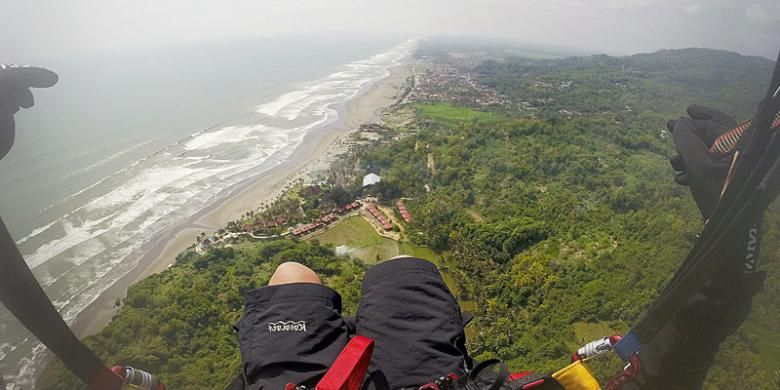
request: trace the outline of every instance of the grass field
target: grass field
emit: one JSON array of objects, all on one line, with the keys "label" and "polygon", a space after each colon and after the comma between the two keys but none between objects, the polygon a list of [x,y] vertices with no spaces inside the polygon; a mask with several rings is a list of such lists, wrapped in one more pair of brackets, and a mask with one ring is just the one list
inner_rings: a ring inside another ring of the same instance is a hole
[{"label": "grass field", "polygon": [[337,248],[337,252],[342,253],[346,252],[352,257],[357,258],[367,263],[371,264],[399,255],[399,246],[397,242],[379,235],[375,231],[371,225],[361,217],[357,216],[353,216],[342,221],[334,227],[322,233],[312,237],[323,244],[330,244]]},{"label": "grass field", "polygon": [[[407,255],[428,260],[439,266],[444,280],[449,289],[458,300],[462,310],[474,311],[474,302],[461,298],[460,287],[453,276],[443,265],[443,258],[431,249],[423,246],[418,246],[411,243],[395,241],[379,235],[369,223],[359,216],[354,216],[346,219],[330,229],[308,239],[317,240],[322,244],[328,244],[336,248],[337,253],[344,253],[361,260],[368,264],[373,264],[401,255]],[[467,336],[471,336],[474,329],[466,328]]]},{"label": "grass field", "polygon": [[346,253],[367,263],[371,264],[400,255],[407,255],[426,259],[440,265],[440,256],[430,249],[405,242],[400,242],[380,236],[367,221],[358,216],[353,216],[342,221],[332,228],[310,238],[317,240],[323,244],[329,244],[337,248],[338,253]]},{"label": "grass field", "polygon": [[[373,264],[400,255],[407,255],[428,260],[436,264],[441,268],[443,278],[455,296],[459,296],[459,289],[454,279],[443,265],[443,260],[441,256],[429,248],[402,241],[396,241],[380,236],[367,221],[357,215],[346,219],[330,229],[308,239],[317,240],[322,244],[328,244],[336,248],[338,253],[346,253],[351,257],[359,259],[369,264]],[[464,305],[468,305],[468,302],[460,302]]]},{"label": "grass field", "polygon": [[481,123],[495,123],[507,119],[503,115],[496,113],[482,112],[463,107],[459,107],[444,103],[439,104],[421,104],[416,107],[422,115],[432,120],[451,126],[474,121]]},{"label": "grass field", "polygon": [[624,333],[621,331],[617,331],[611,328],[608,323],[604,322],[593,323],[583,322],[574,322],[572,325],[577,342],[580,346],[602,337]]}]

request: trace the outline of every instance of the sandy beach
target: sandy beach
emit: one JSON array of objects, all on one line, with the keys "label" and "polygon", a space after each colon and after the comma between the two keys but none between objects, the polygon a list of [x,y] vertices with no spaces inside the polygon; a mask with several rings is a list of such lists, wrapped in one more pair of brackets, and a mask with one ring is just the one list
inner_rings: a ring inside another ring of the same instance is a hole
[{"label": "sandy beach", "polygon": [[177,255],[195,243],[195,236],[201,232],[213,232],[250,210],[254,210],[277,197],[293,183],[301,179],[305,180],[315,173],[326,169],[337,156],[345,151],[347,138],[363,124],[377,121],[383,110],[397,101],[402,87],[411,72],[411,67],[407,62],[391,68],[389,76],[374,83],[355,97],[348,101],[341,117],[337,123],[315,130],[308,134],[287,160],[265,172],[228,189],[218,196],[218,200],[177,226],[172,226],[142,248],[143,254],[137,266],[107,290],[96,300],[80,313],[71,327],[80,338],[97,333],[109,323],[116,310],[115,303],[118,298],[123,298],[129,286],[153,274],[163,271],[173,264]]}]

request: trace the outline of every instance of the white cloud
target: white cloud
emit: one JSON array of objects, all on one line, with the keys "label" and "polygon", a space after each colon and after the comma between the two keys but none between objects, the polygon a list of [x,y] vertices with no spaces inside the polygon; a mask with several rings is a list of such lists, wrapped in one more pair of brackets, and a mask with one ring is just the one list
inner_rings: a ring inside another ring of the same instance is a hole
[{"label": "white cloud", "polygon": [[745,15],[746,19],[750,22],[766,25],[774,25],[776,32],[780,38],[780,1],[766,4],[758,3],[752,4],[746,8]]},{"label": "white cloud", "polygon": [[650,7],[657,4],[659,2],[652,0],[608,0],[604,2],[607,7],[613,9],[619,10],[639,8],[646,7]]},{"label": "white cloud", "polygon": [[158,46],[188,42],[232,39],[236,37],[263,37],[287,35],[359,34],[365,36],[381,34],[421,35],[450,34],[508,38],[519,41],[577,48],[610,53],[630,53],[680,47],[701,46],[732,50],[744,53],[774,56],[780,29],[775,26],[779,14],[779,0],[751,0],[752,4],[740,0],[397,0],[138,0],[131,2],[123,0],[2,0],[3,21],[0,25],[0,61],[27,61],[37,55],[69,55],[83,51]]},{"label": "white cloud", "polygon": [[682,8],[683,12],[687,15],[692,16],[700,16],[702,13],[702,5],[699,3],[695,3],[691,4],[685,5]]}]

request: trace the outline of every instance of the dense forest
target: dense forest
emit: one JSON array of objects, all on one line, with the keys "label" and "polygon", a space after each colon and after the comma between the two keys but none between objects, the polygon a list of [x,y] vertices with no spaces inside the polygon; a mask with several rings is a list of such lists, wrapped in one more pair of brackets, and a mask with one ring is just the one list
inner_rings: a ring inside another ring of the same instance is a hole
[{"label": "dense forest", "polygon": [[[398,106],[385,116],[413,117],[413,121],[384,121],[391,138],[359,152],[360,166],[380,173],[383,179],[376,191],[384,201],[403,195],[417,222],[406,229],[405,238],[438,251],[461,286],[459,298],[477,302],[469,346],[476,359],[499,357],[512,367],[548,372],[564,366],[578,345],[604,335],[624,333],[654,299],[694,243],[702,221],[686,188],[674,184],[668,161],[675,151],[663,124],[693,103],[711,104],[741,119],[750,117],[764,90],[772,64],[769,60],[704,49],[665,51],[619,58],[599,56],[547,59],[520,58],[492,49],[486,61],[461,63],[446,54],[452,47],[427,45],[417,54],[463,68],[513,102],[531,102],[533,110],[479,110],[432,102]],[[269,243],[244,242],[198,255],[188,251],[180,256],[175,267],[131,287],[117,316],[106,329],[86,341],[108,361],[138,366],[156,373],[172,388],[218,388],[229,383],[241,364],[232,326],[240,317],[243,293],[266,283],[276,265],[283,261],[298,261],[311,266],[345,297],[347,313],[355,310],[364,263],[335,256],[331,247],[283,238]],[[777,389],[780,383],[780,220],[772,209],[766,223],[762,264],[770,275],[747,323],[724,344],[708,379],[707,388]],[[78,383],[56,362],[42,375],[41,389],[76,388]]]}]

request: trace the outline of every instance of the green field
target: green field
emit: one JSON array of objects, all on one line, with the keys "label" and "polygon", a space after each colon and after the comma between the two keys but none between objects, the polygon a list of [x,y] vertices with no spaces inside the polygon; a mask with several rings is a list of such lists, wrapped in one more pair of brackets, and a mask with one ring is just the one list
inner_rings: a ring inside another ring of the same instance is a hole
[{"label": "green field", "polygon": [[346,219],[324,232],[309,238],[311,240],[316,240],[325,245],[332,245],[340,255],[344,250],[351,257],[359,259],[370,265],[400,255],[407,255],[428,260],[440,267],[442,275],[446,283],[455,296],[459,298],[459,302],[464,310],[473,310],[474,306],[473,302],[460,299],[460,289],[452,275],[447,271],[447,267],[443,267],[443,260],[441,256],[431,249],[427,247],[415,245],[411,243],[389,239],[378,234],[369,223],[359,216],[354,216]]},{"label": "green field", "polygon": [[624,334],[627,326],[618,324],[617,329],[608,322],[598,322],[594,323],[586,322],[574,322],[572,325],[576,341],[579,346],[583,345],[587,343],[606,336],[610,336],[618,334]]},{"label": "green field", "polygon": [[475,122],[486,124],[497,123],[507,118],[504,115],[492,112],[486,112],[476,111],[468,108],[455,106],[445,103],[439,104],[426,104],[418,105],[417,108],[422,115],[428,118],[446,125],[453,126],[469,122]]},{"label": "green field", "polygon": [[430,249],[403,242],[399,242],[379,235],[369,223],[359,216],[352,216],[342,221],[333,227],[309,239],[318,241],[322,244],[329,244],[338,249],[339,253],[347,252],[349,256],[371,264],[400,255],[406,255],[423,258],[438,264],[440,263],[440,256]]},{"label": "green field", "polygon": [[323,244],[329,244],[338,249],[339,254],[346,250],[350,257],[357,258],[367,263],[371,264],[399,255],[399,250],[397,242],[379,235],[375,231],[371,225],[361,217],[357,216],[353,216],[342,221],[335,226],[326,231],[310,238],[318,241]]}]

